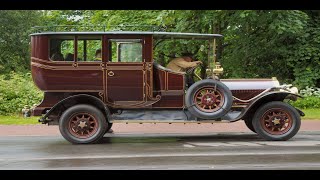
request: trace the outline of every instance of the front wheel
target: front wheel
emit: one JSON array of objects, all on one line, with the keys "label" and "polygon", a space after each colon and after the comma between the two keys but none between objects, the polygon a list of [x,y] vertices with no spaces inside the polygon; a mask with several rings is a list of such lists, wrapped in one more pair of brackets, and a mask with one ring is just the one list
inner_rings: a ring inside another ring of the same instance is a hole
[{"label": "front wheel", "polygon": [[59,128],[60,132],[65,139],[72,143],[77,144],[85,144],[94,143],[98,141],[102,138],[105,133],[108,126],[105,117],[101,111],[95,107],[90,105],[84,104],[80,104],[71,107],[64,112],[60,118],[59,124]]},{"label": "front wheel", "polygon": [[301,119],[299,114],[295,108],[288,104],[280,101],[273,101],[275,102],[270,102],[260,107],[256,112],[253,119],[253,126],[258,135],[267,140],[272,140],[276,141],[283,140],[287,140],[293,137],[299,131],[301,124]]},{"label": "front wheel", "polygon": [[253,126],[252,122],[252,118],[247,117],[247,118],[244,119],[245,124],[249,130],[250,129],[252,132],[256,133],[256,131]]}]

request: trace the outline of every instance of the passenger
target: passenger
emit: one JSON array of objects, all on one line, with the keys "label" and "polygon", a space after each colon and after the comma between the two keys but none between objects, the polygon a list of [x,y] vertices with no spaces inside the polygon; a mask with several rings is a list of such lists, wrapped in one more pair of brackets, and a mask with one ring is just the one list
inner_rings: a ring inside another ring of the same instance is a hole
[{"label": "passenger", "polygon": [[64,59],[63,54],[59,53],[60,52],[57,52],[53,53],[53,54],[50,59],[53,61],[64,61]]},{"label": "passenger", "polygon": [[67,53],[65,60],[66,61],[73,61],[74,59],[74,54],[70,53]]},{"label": "passenger", "polygon": [[99,50],[96,50],[95,57],[95,61],[102,61],[102,54],[101,49],[97,49]]},{"label": "passenger", "polygon": [[[178,57],[171,60],[166,67],[174,71],[181,72],[185,72],[190,68],[197,66],[198,64],[202,64],[202,62],[200,61],[194,61],[193,54],[189,53],[183,53],[181,57]],[[193,77],[189,74],[187,74],[186,80],[188,81],[186,82],[189,88],[194,82]]]}]

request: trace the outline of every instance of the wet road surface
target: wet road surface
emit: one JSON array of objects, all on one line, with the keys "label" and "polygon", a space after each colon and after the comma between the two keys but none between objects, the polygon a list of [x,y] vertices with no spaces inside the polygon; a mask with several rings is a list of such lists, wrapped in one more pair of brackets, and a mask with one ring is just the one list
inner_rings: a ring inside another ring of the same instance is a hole
[{"label": "wet road surface", "polygon": [[86,145],[72,145],[60,136],[14,136],[0,137],[0,169],[100,169],[184,169],[268,169],[320,169],[320,131],[315,131],[311,132],[300,132],[295,137],[288,141],[277,142],[273,141],[264,141],[255,134],[246,132],[244,133],[234,133],[230,132],[226,133],[178,134],[131,134],[123,133],[109,134],[105,136],[100,144]]}]

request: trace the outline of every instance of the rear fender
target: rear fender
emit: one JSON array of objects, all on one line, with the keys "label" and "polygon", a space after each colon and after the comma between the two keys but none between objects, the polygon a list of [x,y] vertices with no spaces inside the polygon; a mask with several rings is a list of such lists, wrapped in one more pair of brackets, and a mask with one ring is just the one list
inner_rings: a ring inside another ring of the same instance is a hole
[{"label": "rear fender", "polygon": [[[39,119],[39,122],[46,123],[53,120],[47,120],[47,118],[51,115],[58,118],[59,117],[60,117],[63,112],[70,107],[75,105],[78,104],[88,104],[92,105],[101,110],[101,112],[106,116],[108,123],[110,119],[110,111],[105,105],[103,101],[102,101],[98,98],[91,95],[83,94],[79,94],[77,95],[71,96],[64,99],[55,104],[44,116]],[[55,120],[59,120],[57,119],[52,119]]]}]

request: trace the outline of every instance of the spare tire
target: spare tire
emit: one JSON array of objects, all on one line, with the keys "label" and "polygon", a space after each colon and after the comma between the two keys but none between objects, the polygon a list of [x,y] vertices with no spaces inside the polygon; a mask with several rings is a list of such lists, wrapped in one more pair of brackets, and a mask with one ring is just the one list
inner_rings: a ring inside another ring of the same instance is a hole
[{"label": "spare tire", "polygon": [[206,119],[215,119],[220,118],[226,114],[231,109],[233,101],[232,93],[226,85],[219,81],[211,79],[206,79],[197,82],[192,85],[187,91],[185,98],[185,103],[190,113],[199,118]]}]

